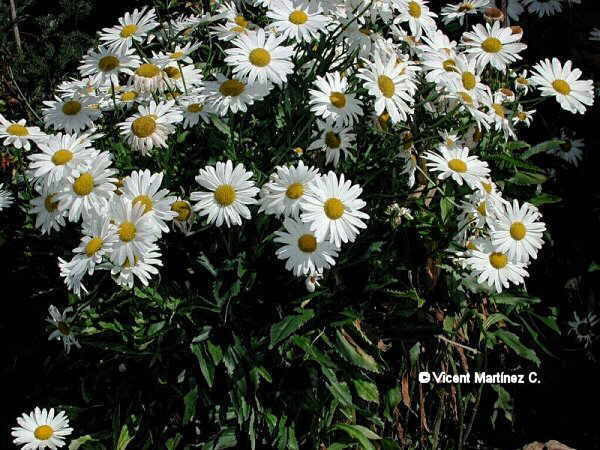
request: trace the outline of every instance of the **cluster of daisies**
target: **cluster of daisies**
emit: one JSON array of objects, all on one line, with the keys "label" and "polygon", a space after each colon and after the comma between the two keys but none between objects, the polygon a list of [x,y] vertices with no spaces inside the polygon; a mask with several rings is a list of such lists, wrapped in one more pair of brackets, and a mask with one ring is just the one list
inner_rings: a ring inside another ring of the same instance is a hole
[{"label": "cluster of daisies", "polygon": [[[361,186],[320,165],[336,168],[358,156],[352,154],[366,125],[398,137],[398,161],[408,185],[413,187],[418,170],[438,175],[438,183],[453,182],[464,187],[465,199],[460,201],[459,227],[453,257],[476,281],[498,292],[512,284],[523,284],[527,266],[542,246],[545,226],[535,205],[506,200],[490,176],[490,168],[475,154],[484,134],[499,134],[505,141],[516,139],[519,128],[531,126],[536,110],[526,108],[523,99],[533,93],[554,98],[564,110],[582,115],[593,102],[593,81],[581,79],[581,71],[556,58],[539,61],[530,71],[513,69],[527,46],[522,42],[523,28],[506,24],[525,11],[542,16],[560,12],[567,0],[508,0],[507,18],[494,0],[465,0],[446,5],[436,14],[425,0],[243,0],[217,3],[210,11],[159,22],[154,9],[144,8],[124,15],[116,26],[100,30],[99,44],[82,58],[78,77],[60,83],[54,98],[43,103],[43,129],[0,116],[0,138],[4,144],[28,153],[28,176],[36,192],[30,210],[41,233],[57,233],[69,222],[81,225],[81,239],[71,258],[59,259],[60,273],[69,289],[79,295],[86,292],[83,279],[98,270],[108,270],[117,284],[131,289],[137,279],[144,285],[160,271],[162,234],[175,230],[191,236],[193,224],[234,227],[258,213],[275,216],[282,226],[275,234],[276,256],[313,291],[324,271],[334,265],[344,243],[353,242],[367,223]],[[258,187],[257,177],[242,164],[229,160],[199,168],[195,187],[181,187],[181,197],[170,192],[162,174],[140,169],[124,174],[115,167],[112,152],[103,149],[106,135],[118,134],[128,150],[148,159],[174,144],[173,135],[183,129],[212,126],[217,117],[249,112],[270,96],[279,95],[297,79],[309,79],[305,104],[315,119],[307,124],[306,149],[294,148],[296,162],[275,167],[266,183]],[[39,410],[19,420],[15,442],[30,448],[59,447],[70,430],[64,415]],[[449,115],[456,117],[456,129],[439,131],[441,143],[430,150],[413,134]],[[66,350],[79,345],[71,330],[67,314],[51,306],[49,322],[57,328],[50,338],[62,339]],[[438,28],[438,22],[463,26],[457,42]],[[0,185],[0,210],[12,204],[12,195]],[[410,210],[397,206],[394,221],[413,220]],[[406,132],[418,107],[427,116]],[[576,144],[556,151],[564,159]]]}]

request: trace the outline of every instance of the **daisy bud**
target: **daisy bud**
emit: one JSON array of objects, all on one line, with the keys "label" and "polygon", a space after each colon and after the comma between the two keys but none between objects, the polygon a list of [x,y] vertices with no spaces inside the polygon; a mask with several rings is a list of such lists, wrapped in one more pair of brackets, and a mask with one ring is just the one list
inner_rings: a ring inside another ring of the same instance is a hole
[{"label": "daisy bud", "polygon": [[495,22],[499,22],[504,20],[504,15],[502,11],[500,9],[491,7],[493,8],[487,8],[484,12],[484,17],[486,21],[491,23]]}]

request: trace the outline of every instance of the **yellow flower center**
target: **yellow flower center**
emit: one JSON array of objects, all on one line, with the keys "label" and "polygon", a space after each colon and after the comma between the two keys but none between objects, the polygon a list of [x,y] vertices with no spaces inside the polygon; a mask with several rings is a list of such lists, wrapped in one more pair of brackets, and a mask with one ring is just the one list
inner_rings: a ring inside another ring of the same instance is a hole
[{"label": "yellow flower center", "polygon": [[72,116],[77,114],[81,111],[82,107],[81,103],[77,101],[71,100],[73,101],[68,101],[63,104],[62,109],[63,113],[67,115]]},{"label": "yellow flower center", "polygon": [[203,105],[196,103],[192,103],[194,104],[189,104],[187,107],[187,111],[191,113],[198,113],[202,111],[203,109]]},{"label": "yellow flower center", "polygon": [[492,108],[496,114],[497,115],[502,118],[505,118],[505,111],[504,107],[500,104],[495,103],[491,105]]},{"label": "yellow flower center", "polygon": [[501,269],[505,267],[508,263],[508,259],[506,255],[502,253],[495,252],[490,254],[489,259],[491,265],[496,269]]},{"label": "yellow flower center", "polygon": [[172,53],[168,56],[170,56],[170,59],[177,60],[181,59],[184,55],[184,52],[180,51]]},{"label": "yellow flower center", "polygon": [[98,66],[98,68],[103,72],[108,72],[113,70],[118,67],[119,67],[120,63],[119,59],[117,57],[110,55],[102,57],[99,61]]},{"label": "yellow flower center", "polygon": [[481,46],[484,51],[488,53],[496,53],[500,52],[503,46],[500,40],[494,37],[489,37],[484,41],[482,42]]},{"label": "yellow flower center", "polygon": [[325,136],[325,141],[326,145],[330,148],[335,149],[339,148],[341,144],[341,140],[339,136],[339,135],[332,131],[328,131]]},{"label": "yellow flower center", "polygon": [[27,128],[21,125],[17,124],[11,124],[6,130],[7,133],[14,136],[25,136],[29,135]]},{"label": "yellow flower center", "polygon": [[243,16],[239,15],[235,17],[234,22],[239,26],[243,28],[245,28],[247,27],[249,22]]},{"label": "yellow flower center", "polygon": [[130,24],[123,27],[120,33],[120,37],[127,38],[135,34],[138,29],[137,25],[133,24]]},{"label": "yellow flower center", "polygon": [[466,12],[470,11],[474,9],[474,6],[470,3],[464,3],[458,8],[458,12]]},{"label": "yellow flower center", "polygon": [[294,153],[295,153],[300,156],[304,153],[304,151],[302,147],[297,147],[293,149]]},{"label": "yellow flower center", "polygon": [[371,30],[367,28],[359,28],[359,32],[365,35],[365,36],[369,36],[373,33],[372,30]]},{"label": "yellow flower center", "polygon": [[487,214],[487,210],[485,201],[483,201],[477,206],[477,210],[480,215],[485,217]]},{"label": "yellow flower center", "polygon": [[136,70],[135,73],[139,76],[145,78],[153,78],[159,75],[161,71],[160,70],[160,69],[157,65],[148,63],[143,63],[145,64],[141,64]]},{"label": "yellow flower center", "polygon": [[39,440],[47,440],[51,438],[54,433],[54,432],[53,428],[48,425],[42,425],[37,427],[34,431],[34,436]]},{"label": "yellow flower center", "polygon": [[86,255],[89,257],[93,256],[95,253],[101,249],[103,245],[103,241],[100,237],[95,237],[89,241],[85,248]]},{"label": "yellow flower center", "polygon": [[219,90],[224,96],[234,97],[238,96],[243,93],[245,89],[245,85],[241,82],[237,80],[230,79],[222,83]]},{"label": "yellow flower center", "polygon": [[302,183],[293,183],[287,188],[286,192],[286,196],[291,199],[294,200],[300,198],[304,193],[304,187]]},{"label": "yellow flower center", "polygon": [[559,93],[563,95],[569,95],[571,91],[571,88],[569,84],[564,80],[556,80],[552,83],[552,87]]},{"label": "yellow flower center", "polygon": [[222,206],[229,206],[235,201],[236,197],[236,193],[234,189],[230,184],[224,184],[217,187],[217,188],[214,192],[214,198],[217,203]]},{"label": "yellow flower center", "polygon": [[524,224],[520,222],[515,222],[511,225],[510,230],[510,234],[512,238],[518,241],[522,240],[526,235],[527,231],[527,230]]},{"label": "yellow flower center", "polygon": [[74,192],[80,196],[86,196],[90,194],[93,190],[94,186],[94,177],[89,173],[87,172],[82,174],[77,178],[73,184],[73,188]]},{"label": "yellow flower center", "polygon": [[490,183],[483,182],[481,183],[486,193],[490,194],[492,191],[492,184]]},{"label": "yellow flower center", "polygon": [[517,113],[517,118],[521,121],[525,121],[527,118],[527,114],[525,112],[521,111]]},{"label": "yellow flower center", "polygon": [[132,202],[134,205],[138,203],[140,203],[144,206],[145,212],[143,213],[147,213],[153,210],[153,203],[150,197],[146,195],[139,195],[134,198]]},{"label": "yellow flower center", "polygon": [[311,234],[303,234],[298,240],[298,247],[302,252],[307,253],[311,253],[315,251],[317,247],[317,242],[315,237]]},{"label": "yellow flower center", "polygon": [[389,77],[385,75],[380,75],[378,78],[378,86],[384,97],[390,98],[394,95],[395,91],[395,86],[393,80]]},{"label": "yellow flower center", "polygon": [[474,89],[477,83],[476,78],[474,74],[470,72],[464,72],[462,75],[462,82],[465,89],[470,90]]},{"label": "yellow flower center", "polygon": [[410,1],[408,5],[408,11],[411,16],[415,18],[420,18],[422,13],[422,9],[420,5],[415,1]]},{"label": "yellow flower center", "polygon": [[388,122],[390,118],[390,115],[386,112],[384,112],[378,116],[378,122],[380,126],[383,130],[387,130],[389,127]]},{"label": "yellow flower center", "polygon": [[445,71],[450,72],[456,71],[455,62],[453,59],[446,59],[442,64],[443,67]]},{"label": "yellow flower center", "polygon": [[127,102],[135,100],[138,96],[138,93],[135,91],[130,91],[122,93],[120,97],[121,101]]},{"label": "yellow flower center", "polygon": [[525,78],[521,77],[517,77],[516,79],[517,83],[524,85],[528,85],[529,83],[529,81]]},{"label": "yellow flower center", "polygon": [[254,48],[249,54],[249,61],[255,66],[260,67],[264,67],[269,64],[271,60],[271,56],[269,52],[263,48]]},{"label": "yellow flower center", "polygon": [[561,149],[565,152],[569,152],[572,148],[572,143],[570,140],[566,140],[563,144],[560,144]]},{"label": "yellow flower center", "polygon": [[121,241],[128,242],[132,241],[135,237],[137,232],[136,227],[132,222],[126,221],[120,225],[119,230],[119,237]]},{"label": "yellow flower center", "polygon": [[297,25],[301,25],[307,22],[308,18],[308,16],[304,11],[298,10],[294,10],[289,16],[289,21],[293,24]]},{"label": "yellow flower center", "polygon": [[57,201],[52,201],[53,198],[55,194],[51,194],[46,197],[44,201],[44,205],[46,210],[51,213],[57,210],[59,202]]},{"label": "yellow flower center", "polygon": [[181,200],[176,200],[171,206],[171,211],[177,212],[178,216],[175,219],[179,221],[186,221],[190,217],[191,213],[191,208],[188,202]]},{"label": "yellow flower center", "polygon": [[155,132],[157,126],[154,118],[150,115],[146,115],[136,119],[132,122],[131,129],[134,135],[139,138],[147,138]]},{"label": "yellow flower center", "polygon": [[332,92],[330,95],[330,101],[335,107],[340,108],[344,108],[346,104],[346,98],[344,94],[340,92]]},{"label": "yellow flower center", "polygon": [[337,198],[329,198],[324,204],[324,210],[327,217],[332,220],[336,220],[343,216],[345,209],[345,207],[341,200]]},{"label": "yellow flower center", "polygon": [[463,102],[469,105],[473,105],[474,102],[473,99],[468,93],[464,92],[460,92],[459,95]]},{"label": "yellow flower center", "polygon": [[452,170],[459,173],[463,173],[467,171],[467,164],[463,161],[459,159],[451,159],[448,163],[448,167]]},{"label": "yellow flower center", "polygon": [[182,77],[181,72],[178,68],[170,66],[164,69],[164,71],[170,79],[178,79]]},{"label": "yellow flower center", "polygon": [[63,165],[67,163],[73,158],[73,154],[70,150],[64,149],[60,149],[54,153],[51,159],[52,162],[56,165]]}]

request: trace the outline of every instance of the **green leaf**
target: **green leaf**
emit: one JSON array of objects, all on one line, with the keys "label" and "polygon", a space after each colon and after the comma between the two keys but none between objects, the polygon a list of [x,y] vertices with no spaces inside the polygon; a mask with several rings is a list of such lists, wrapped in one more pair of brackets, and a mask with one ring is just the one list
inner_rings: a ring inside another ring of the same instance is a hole
[{"label": "green leaf", "polygon": [[493,301],[498,304],[517,305],[530,305],[539,303],[542,301],[538,298],[534,297],[531,298],[527,297],[521,297],[515,296],[508,294],[500,294],[492,297]]},{"label": "green leaf", "polygon": [[217,116],[215,115],[210,115],[211,120],[217,129],[223,133],[224,134],[228,136],[230,135],[230,127],[222,120]]},{"label": "green leaf", "polygon": [[196,408],[198,397],[198,389],[197,384],[194,388],[189,391],[184,397],[184,406],[185,406],[183,418],[183,424],[188,424],[194,417],[196,412]]},{"label": "green leaf", "polygon": [[522,154],[521,156],[523,159],[527,159],[536,154],[559,147],[560,145],[566,143],[561,140],[551,140],[549,141],[543,142],[533,147]]},{"label": "green leaf", "polygon": [[443,223],[447,223],[449,217],[451,217],[454,206],[453,202],[454,198],[455,197],[449,197],[443,196],[440,202],[441,215],[442,221]]},{"label": "green leaf", "polygon": [[272,349],[276,345],[287,338],[301,327],[308,321],[314,317],[314,311],[311,309],[304,309],[301,314],[293,315],[288,316],[281,321],[272,326],[270,332],[270,343],[269,348]]},{"label": "green leaf", "polygon": [[339,382],[334,372],[330,369],[323,367],[322,366],[321,370],[328,380],[327,386],[330,391],[335,398],[343,405],[348,406],[353,406],[352,401],[352,395],[348,386],[346,382]]},{"label": "green leaf", "polygon": [[511,332],[503,329],[499,329],[494,332],[494,334],[519,355],[533,362],[539,366],[541,363],[534,350],[527,347],[521,342],[518,336]]},{"label": "green leaf", "polygon": [[547,181],[547,177],[543,174],[530,172],[526,171],[521,171],[516,173],[513,177],[506,181],[519,185],[535,185],[542,184]]},{"label": "green leaf", "polygon": [[343,431],[349,435],[353,439],[359,443],[365,450],[375,450],[375,448],[369,439],[376,440],[382,439],[379,436],[367,428],[359,425],[343,424],[338,424],[334,426],[334,430],[339,430]]},{"label": "green leaf", "polygon": [[316,346],[311,340],[304,336],[295,336],[292,338],[292,342],[299,347],[304,350],[307,356],[316,361],[323,366],[334,369],[338,366],[330,359],[328,355],[320,351]]},{"label": "green leaf", "polygon": [[368,354],[342,329],[338,329],[336,332],[337,347],[340,352],[348,361],[357,366],[373,372],[379,373],[380,371],[379,366],[372,356]]},{"label": "green leaf", "polygon": [[71,441],[69,445],[68,450],[78,450],[84,443],[95,440],[90,436],[92,435],[85,435]]},{"label": "green leaf", "polygon": [[354,379],[353,383],[359,397],[366,401],[375,403],[379,404],[379,392],[377,386],[373,383],[369,381],[360,379]]},{"label": "green leaf", "polygon": [[558,203],[562,201],[562,198],[558,196],[550,194],[544,193],[541,194],[536,196],[530,199],[529,202],[533,204],[534,205],[539,206],[545,204],[549,204]]},{"label": "green leaf", "polygon": [[134,436],[130,436],[128,428],[126,424],[124,424],[121,429],[116,448],[116,450],[124,450],[128,447],[129,443],[133,440]]}]

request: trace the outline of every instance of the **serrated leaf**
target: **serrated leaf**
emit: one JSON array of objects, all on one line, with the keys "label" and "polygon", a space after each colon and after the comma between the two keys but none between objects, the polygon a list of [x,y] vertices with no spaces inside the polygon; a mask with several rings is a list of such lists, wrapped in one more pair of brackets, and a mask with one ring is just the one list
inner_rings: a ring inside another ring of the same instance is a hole
[{"label": "serrated leaf", "polygon": [[379,404],[379,392],[377,386],[373,383],[369,381],[360,379],[353,379],[353,384],[356,390],[359,397],[366,401],[375,403]]},{"label": "serrated leaf", "polygon": [[511,332],[503,329],[499,329],[494,332],[494,335],[501,339],[503,342],[520,356],[533,362],[539,366],[541,363],[534,350],[527,347],[521,342],[518,336]]},{"label": "serrated leaf", "polygon": [[368,354],[342,329],[338,329],[336,332],[337,347],[340,352],[348,361],[357,366],[373,372],[379,373],[380,370],[378,365],[374,358]]},{"label": "serrated leaf", "polygon": [[352,395],[348,386],[346,382],[339,382],[334,372],[330,369],[321,366],[322,373],[325,375],[329,382],[325,384],[332,394],[341,404],[349,407],[353,406],[352,401]]},{"label": "serrated leaf", "polygon": [[301,327],[308,321],[314,317],[314,311],[311,309],[304,309],[300,314],[288,316],[281,321],[272,326],[270,332],[270,343],[269,348],[271,349],[276,345],[287,338]]}]

